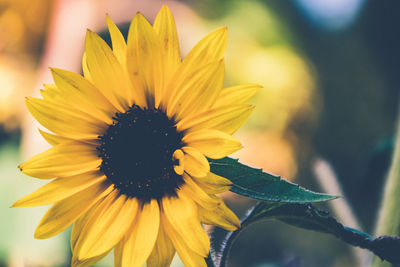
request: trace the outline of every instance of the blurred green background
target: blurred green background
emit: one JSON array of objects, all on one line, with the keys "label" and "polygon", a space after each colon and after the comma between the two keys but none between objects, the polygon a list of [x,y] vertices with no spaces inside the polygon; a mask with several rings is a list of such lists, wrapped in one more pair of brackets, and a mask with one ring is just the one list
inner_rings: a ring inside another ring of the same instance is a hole
[{"label": "blurred green background", "polygon": [[[47,67],[59,67],[79,72],[85,29],[90,28],[100,33],[107,40],[104,14],[108,12],[126,34],[132,16],[140,10],[151,22],[163,3],[168,4],[175,16],[183,55],[207,33],[220,26],[228,26],[229,38],[226,56],[226,86],[243,83],[258,83],[265,87],[252,100],[256,107],[248,122],[236,135],[246,147],[233,156],[248,164],[257,166],[314,190],[340,194],[344,198],[323,206],[351,226],[373,233],[383,186],[393,146],[392,137],[396,124],[398,102],[400,30],[398,13],[400,2],[393,0],[384,1],[372,0],[216,0],[188,1],[68,0],[0,0],[0,262],[0,266],[66,266],[69,262],[69,231],[49,240],[33,240],[33,231],[47,207],[10,209],[11,204],[44,183],[18,173],[17,165],[28,157],[47,148],[37,134],[38,126],[27,113],[24,103],[24,96],[37,95],[43,83],[51,82]],[[248,228],[234,245],[228,266],[368,266],[370,254],[355,250],[330,236],[298,229],[273,221],[267,221]],[[243,215],[254,201],[228,193],[222,196],[238,215]],[[217,250],[225,231],[209,228],[213,233],[213,243]],[[97,266],[112,266],[111,254]],[[174,259],[174,266],[183,266],[178,259]]]}]

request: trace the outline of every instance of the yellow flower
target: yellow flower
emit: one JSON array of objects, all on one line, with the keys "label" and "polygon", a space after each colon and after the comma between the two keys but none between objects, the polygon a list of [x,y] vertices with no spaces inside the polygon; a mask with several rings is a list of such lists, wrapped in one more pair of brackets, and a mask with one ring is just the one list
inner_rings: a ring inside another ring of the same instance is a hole
[{"label": "yellow flower", "polygon": [[241,148],[240,142],[231,136],[246,120],[254,107],[244,103],[258,90],[260,86],[249,84],[222,89],[224,77],[224,64],[223,57],[228,33],[225,27],[215,30],[199,42],[185,58],[181,60],[177,34],[174,20],[169,8],[164,5],[156,18],[153,26],[139,13],[134,17],[130,27],[127,43],[113,22],[107,16],[107,20],[112,42],[112,49],[97,35],[91,31],[87,32],[83,62],[84,77],[68,71],[57,69],[51,69],[55,84],[46,86],[41,92],[43,99],[27,98],[27,107],[34,117],[52,133],[40,131],[43,137],[54,147],[33,157],[19,166],[23,173],[41,179],[56,179],[16,202],[13,206],[33,206],[53,204],[41,221],[35,232],[35,238],[42,239],[54,236],[73,224],[71,238],[72,266],[91,266],[114,249],[115,266],[141,266],[147,262],[147,266],[168,266],[176,251],[186,266],[205,266],[205,259],[209,253],[210,241],[201,224],[210,224],[233,230],[240,226],[239,220],[216,195],[229,189],[232,182],[211,172],[207,158],[222,158]]}]

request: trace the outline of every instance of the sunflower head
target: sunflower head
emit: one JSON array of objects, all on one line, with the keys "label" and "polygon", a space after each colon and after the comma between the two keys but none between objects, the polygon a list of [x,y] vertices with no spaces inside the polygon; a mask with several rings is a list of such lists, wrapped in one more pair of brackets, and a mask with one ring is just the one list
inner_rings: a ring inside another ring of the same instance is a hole
[{"label": "sunflower head", "polygon": [[174,19],[168,7],[164,5],[152,25],[139,13],[133,18],[126,43],[121,33],[107,15],[107,22],[112,42],[112,49],[95,33],[87,31],[83,67],[84,76],[60,69],[51,69],[55,84],[45,86],[41,92],[43,99],[27,98],[27,106],[32,115],[52,133],[41,131],[42,135],[53,147],[20,165],[22,172],[33,177],[53,180],[33,193],[17,201],[13,206],[32,206],[53,204],[40,223],[35,233],[36,238],[48,238],[59,233],[72,224],[71,245],[73,253],[72,266],[89,266],[98,261],[114,248],[115,266],[142,266],[146,261],[148,266],[168,266],[176,251],[186,266],[205,266],[204,258],[209,254],[210,241],[201,224],[217,225],[228,230],[234,230],[240,225],[239,220],[216,194],[229,190],[231,184],[229,180],[211,173],[207,158],[222,158],[240,149],[242,144],[231,135],[244,123],[254,107],[245,103],[261,87],[251,84],[223,88],[224,74],[224,54],[228,30],[224,26],[212,32],[200,41],[182,61]]},{"label": "sunflower head", "polygon": [[184,155],[181,149],[184,145],[182,139],[183,133],[178,131],[174,121],[168,118],[162,110],[151,108],[141,108],[140,106],[134,105],[128,109],[125,113],[117,113],[112,124],[110,125],[105,133],[99,137],[99,144],[97,147],[98,154],[102,161],[100,167],[100,171],[105,174],[118,190],[122,194],[140,199],[146,202],[152,199],[160,200],[164,197],[173,196],[177,196],[176,191],[184,182],[182,176],[182,172],[174,170],[182,165],[180,159]]}]

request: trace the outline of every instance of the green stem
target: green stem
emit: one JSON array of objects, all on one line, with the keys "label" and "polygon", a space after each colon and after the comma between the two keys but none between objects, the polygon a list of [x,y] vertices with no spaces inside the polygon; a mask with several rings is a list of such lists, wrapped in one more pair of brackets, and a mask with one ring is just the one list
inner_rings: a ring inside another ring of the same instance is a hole
[{"label": "green stem", "polygon": [[[380,212],[377,225],[376,231],[376,235],[385,235],[400,236],[400,207],[399,209],[400,201],[400,111],[398,117],[397,134],[396,132],[395,148],[392,156],[392,160],[391,164],[384,189],[383,200],[380,208]],[[375,267],[388,267],[392,266],[390,263],[381,261],[378,257],[375,257],[372,266]]]}]

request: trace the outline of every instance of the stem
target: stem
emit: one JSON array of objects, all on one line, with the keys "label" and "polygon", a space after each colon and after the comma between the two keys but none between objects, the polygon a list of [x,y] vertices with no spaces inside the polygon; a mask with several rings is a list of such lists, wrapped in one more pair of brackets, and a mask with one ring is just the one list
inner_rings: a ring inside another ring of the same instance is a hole
[{"label": "stem", "polygon": [[228,266],[227,264],[228,260],[228,256],[233,243],[235,242],[242,230],[243,229],[248,226],[251,222],[251,213],[258,207],[257,203],[253,208],[250,209],[242,220],[241,223],[241,228],[237,229],[236,231],[230,232],[227,234],[219,252],[221,254],[217,258],[215,262],[216,266],[220,267],[224,267]]},{"label": "stem", "polygon": [[[400,110],[399,110],[397,126],[397,130],[395,143],[395,147],[392,158],[391,167],[390,167],[384,190],[383,200],[380,208],[380,212],[376,229],[376,235],[387,235],[400,236],[400,211],[399,207],[400,201]],[[390,263],[381,261],[378,257],[375,257],[372,266],[375,267],[388,267],[392,266]]]}]

